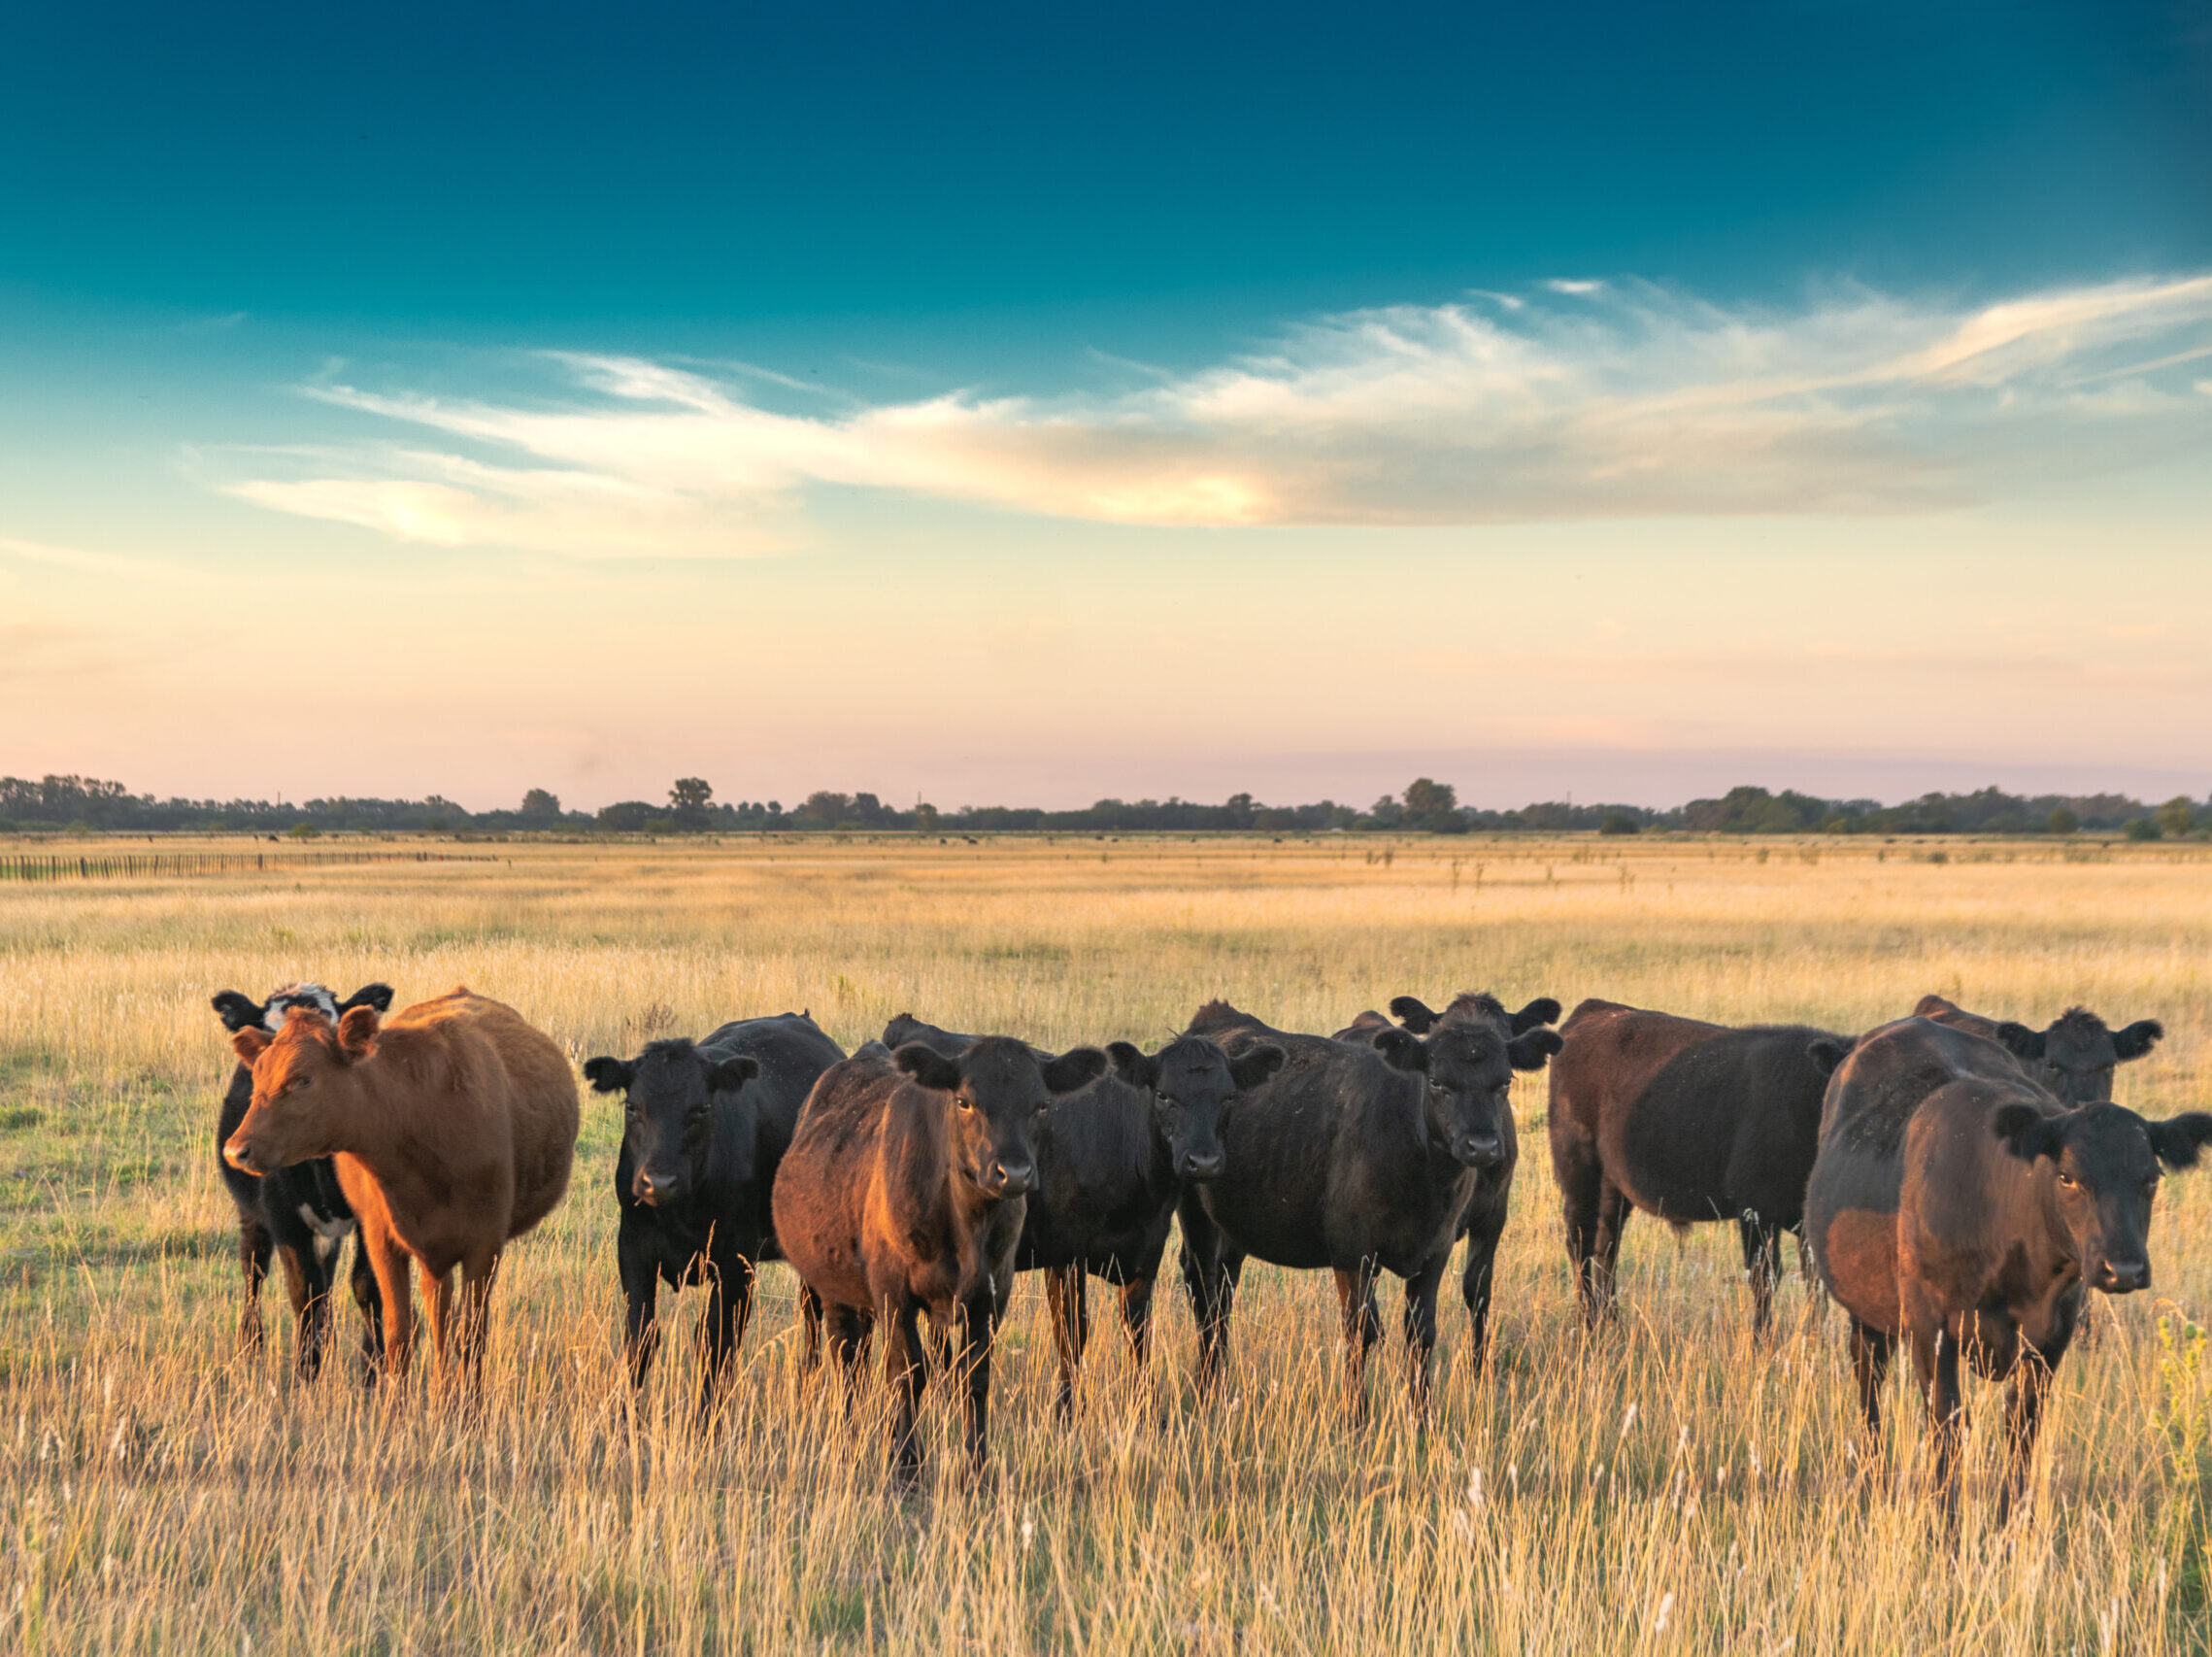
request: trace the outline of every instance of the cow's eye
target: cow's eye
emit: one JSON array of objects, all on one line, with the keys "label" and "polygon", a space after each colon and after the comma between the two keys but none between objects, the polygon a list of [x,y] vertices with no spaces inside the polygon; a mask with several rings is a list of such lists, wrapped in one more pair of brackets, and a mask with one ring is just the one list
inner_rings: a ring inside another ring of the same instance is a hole
[{"label": "cow's eye", "polygon": [[285,1089],[286,1093],[294,1093],[306,1090],[312,1085],[312,1077],[300,1076],[289,1081]]},{"label": "cow's eye", "polygon": [[955,1101],[959,1110],[964,1113],[973,1113],[975,1109],[975,1104],[973,1099],[963,1096],[955,1096]]},{"label": "cow's eye", "polygon": [[1172,1096],[1161,1094],[1157,1096],[1158,1102],[1162,1108],[1172,1111],[1183,1108],[1181,1101]]},{"label": "cow's eye", "polygon": [[2077,1188],[2078,1181],[2071,1175],[2062,1171],[2058,1174],[2058,1182],[2063,1189],[2072,1190]]},{"label": "cow's eye", "polygon": [[2145,1181],[2142,1188],[2146,1197],[2155,1198],[2162,1182],[2160,1176],[2154,1175]]}]

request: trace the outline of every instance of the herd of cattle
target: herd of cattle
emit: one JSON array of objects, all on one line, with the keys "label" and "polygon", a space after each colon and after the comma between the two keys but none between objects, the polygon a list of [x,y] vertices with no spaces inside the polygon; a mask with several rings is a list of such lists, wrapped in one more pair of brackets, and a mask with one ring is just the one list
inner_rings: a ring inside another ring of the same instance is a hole
[{"label": "herd of cattle", "polygon": [[[642,1388],[656,1343],[658,1287],[704,1286],[702,1410],[744,1336],[758,1262],[782,1258],[798,1274],[810,1368],[826,1340],[852,1384],[879,1322],[892,1395],[891,1466],[902,1483],[919,1471],[916,1413],[931,1360],[961,1380],[968,1453],[985,1456],[992,1339],[1021,1270],[1045,1273],[1063,1411],[1072,1408],[1093,1275],[1117,1287],[1128,1339],[1146,1357],[1154,1287],[1176,1221],[1203,1387],[1219,1376],[1244,1261],[1335,1273],[1353,1408],[1363,1408],[1365,1357],[1381,1336],[1377,1275],[1400,1276],[1412,1402],[1424,1410],[1442,1278],[1459,1237],[1468,1239],[1461,1285],[1479,1361],[1518,1152],[1511,1079],[1550,1065],[1549,1138],[1584,1316],[1605,1316],[1627,1215],[1738,1226],[1757,1332],[1765,1333],[1787,1231],[1848,1314],[1860,1404],[1872,1428],[1894,1342],[1908,1342],[1937,1439],[1937,1487],[1955,1503],[1961,1360],[2010,1385],[2008,1506],[2025,1475],[2043,1394],[2075,1331],[2086,1287],[2121,1295],[2149,1285],[2147,1233],[2162,1167],[2188,1167],[2212,1136],[2212,1114],[2150,1121],[2109,1101],[2114,1071],[2162,1036],[2153,1020],[2115,1030],[2079,1008],[2039,1031],[1924,998],[1914,1014],[1858,1036],[1800,1026],[1727,1027],[1591,999],[1565,1020],[1548,998],[1510,1013],[1491,995],[1465,994],[1438,1012],[1408,996],[1328,1036],[1280,1031],[1218,999],[1154,1055],[1123,1041],[1055,1054],[1011,1037],[959,1035],[902,1015],[850,1057],[804,1013],[750,1019],[582,1066],[594,1091],[624,1096],[626,1124],[614,1178],[630,1375]],[[286,1273],[304,1373],[318,1367],[343,1238],[358,1228],[352,1273],[370,1372],[406,1369],[415,1332],[409,1262],[419,1270],[436,1346],[480,1382],[488,1300],[503,1248],[564,1195],[580,1121],[576,1077],[560,1048],[505,1005],[458,989],[387,1019],[392,991],[371,984],[345,999],[304,983],[256,1002],[234,991],[214,998],[239,1059],[218,1126],[223,1176],[239,1209],[247,1341],[259,1342],[258,1290],[273,1254]]]}]

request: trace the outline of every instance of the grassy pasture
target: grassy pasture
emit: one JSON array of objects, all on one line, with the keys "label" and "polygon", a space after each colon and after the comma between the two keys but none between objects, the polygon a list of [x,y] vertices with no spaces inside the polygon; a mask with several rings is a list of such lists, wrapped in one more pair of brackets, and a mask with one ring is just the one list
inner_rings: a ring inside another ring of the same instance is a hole
[{"label": "grassy pasture", "polygon": [[610,1176],[618,1113],[590,1098],[570,1199],[508,1256],[482,1414],[465,1416],[428,1376],[367,1398],[351,1382],[352,1306],[319,1385],[290,1382],[288,1311],[271,1283],[269,1353],[237,1353],[235,1236],[209,1145],[227,1053],[206,998],[217,988],[387,979],[405,1003],[462,982],[517,1005],[581,1059],[748,1014],[807,1006],[849,1048],[899,1011],[1058,1044],[1124,1037],[1153,1046],[1217,993],[1290,1028],[1328,1031],[1396,993],[1604,996],[1726,1021],[1802,1020],[1854,1030],[1900,1014],[1927,990],[2040,1023],[2070,1002],[2166,1021],[2167,1041],[2120,1074],[2121,1101],[2163,1115],[2212,1099],[2212,857],[2179,849],[1931,843],[1315,841],[1112,840],[478,847],[499,861],[0,886],[0,1649],[371,1652],[788,1650],[1402,1651],[2202,1651],[2208,1642],[2205,1501],[2212,1372],[2194,1326],[2212,1323],[2212,1177],[2171,1179],[2153,1234],[2155,1291],[2095,1307],[2097,1340],[2066,1361],[2047,1422],[2032,1515],[1998,1533],[1988,1526],[1998,1395],[1977,1381],[1967,1524],[1948,1542],[1921,1498],[1927,1434],[1901,1378],[1885,1445],[1862,1453],[1838,1314],[1789,1285],[1773,1352],[1752,1348],[1732,1230],[1630,1224],[1617,1327],[1586,1339],[1574,1316],[1534,1083],[1517,1091],[1525,1142],[1486,1375],[1463,1363],[1464,1312],[1447,1300],[1434,1426],[1418,1437],[1386,1362],[1364,1430],[1341,1409],[1333,1294],[1325,1278],[1253,1268],[1240,1303],[1229,1380],[1210,1410],[1190,1393],[1190,1321],[1178,1285],[1161,1297],[1154,1366],[1138,1374],[1098,1297],[1086,1403],[1072,1430],[1056,1425],[1041,1292],[1025,1281],[1000,1353],[991,1476],[973,1488],[956,1472],[951,1402],[931,1390],[925,1492],[903,1505],[886,1493],[882,1419],[797,1371],[791,1278],[771,1266],[724,1431],[703,1439],[685,1419],[688,1359],[667,1348],[641,1431],[624,1421]]}]

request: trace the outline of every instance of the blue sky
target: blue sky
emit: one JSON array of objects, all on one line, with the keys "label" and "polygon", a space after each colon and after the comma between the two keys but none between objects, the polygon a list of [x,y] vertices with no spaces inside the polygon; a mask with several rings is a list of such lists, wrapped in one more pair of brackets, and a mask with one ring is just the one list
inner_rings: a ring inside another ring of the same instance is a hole
[{"label": "blue sky", "polygon": [[[1666,801],[1744,776],[1853,794],[1944,785],[2207,787],[2212,510],[2212,15],[2199,3],[2062,5],[1481,8],[18,8],[0,19],[0,641],[9,770],[94,770],[165,792],[430,792],[491,804],[539,782],[588,804],[698,770],[734,797],[830,786],[975,800],[1158,794],[1359,797],[1428,769],[1485,800],[1567,791]],[[344,745],[245,738],[235,709],[300,697],[363,712]]]}]

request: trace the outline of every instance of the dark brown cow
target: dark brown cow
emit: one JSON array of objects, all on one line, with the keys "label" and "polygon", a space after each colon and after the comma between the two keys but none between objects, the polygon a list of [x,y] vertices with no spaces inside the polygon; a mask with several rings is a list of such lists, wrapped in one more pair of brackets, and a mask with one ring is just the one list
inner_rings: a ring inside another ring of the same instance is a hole
[{"label": "dark brown cow", "polygon": [[887,1325],[887,1374],[895,1399],[890,1439],[893,1475],[902,1486],[916,1480],[921,1461],[915,1427],[925,1364],[919,1320],[925,1310],[941,1338],[958,1338],[965,1374],[964,1410],[970,1465],[979,1469],[987,1453],[989,1368],[1000,1283],[1010,1272],[1036,1172],[1028,1127],[1056,1097],[1076,1092],[1105,1071],[1106,1055],[1086,1047],[1044,1061],[1022,1042],[986,1036],[954,1058],[912,1042],[886,1059],[875,1046],[825,1070],[804,1106],[772,1193],[775,1232],[786,1258],[821,1304],[832,1348],[854,1383],[864,1340],[879,1318]]},{"label": "dark brown cow", "polygon": [[2147,1234],[2162,1167],[2189,1167],[2212,1136],[2212,1115],[2193,1113],[2154,1123],[2108,1101],[2066,1107],[2025,1065],[1994,1042],[1917,1016],[1869,1031],[1831,1079],[1806,1205],[1806,1237],[1821,1277],[1851,1316],[1854,1365],[1868,1429],[1879,1428],[1879,1392],[1894,1339],[1907,1338],[1937,1438],[1936,1483],[1948,1510],[1956,1512],[1956,1456],[1965,1424],[1959,1365],[1962,1355],[1988,1379],[2011,1379],[2007,1420],[2011,1456],[2001,1503],[2007,1510],[2025,1482],[2044,1392],[2074,1333],[2086,1285],[2116,1296],[2150,1285]]},{"label": "dark brown cow", "polygon": [[1676,1225],[1732,1221],[1737,1227],[1752,1293],[1755,1333],[1766,1334],[1781,1266],[1780,1235],[1801,1230],[1805,1185],[1816,1152],[1823,1095],[1830,1072],[1854,1037],[1806,1026],[1729,1027],[1588,998],[1561,1025],[1562,1049],[1551,1068],[1548,1133],[1564,1213],[1567,1245],[1587,1321],[1598,1322],[1611,1303],[1622,1234],[1632,1207]]},{"label": "dark brown cow", "polygon": [[[223,1151],[242,1171],[259,1172],[321,1156],[335,1157],[341,1185],[358,1219],[384,1302],[386,1368],[404,1373],[411,1356],[415,1320],[407,1262],[419,1268],[441,1360],[454,1350],[471,1382],[480,1385],[490,1292],[504,1246],[549,1213],[566,1190],[579,1125],[577,1079],[560,1048],[508,1006],[459,988],[381,1023],[374,1007],[355,1006],[335,1024],[314,1011],[292,1010],[279,1033],[243,1030],[232,1045],[253,1071],[252,1102]],[[454,1267],[463,1273],[458,1306],[449,1319]]]},{"label": "dark brown cow", "polygon": [[1928,994],[1915,1007],[1915,1014],[1999,1043],[2020,1060],[2053,1095],[2064,1103],[2077,1104],[2110,1099],[2118,1064],[2144,1057],[2164,1033],[2158,1020],[2139,1020],[2115,1032],[2096,1014],[2079,1006],[2069,1009],[2044,1031],[1969,1012],[1941,997]]}]

